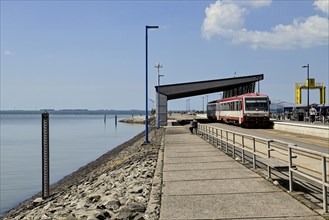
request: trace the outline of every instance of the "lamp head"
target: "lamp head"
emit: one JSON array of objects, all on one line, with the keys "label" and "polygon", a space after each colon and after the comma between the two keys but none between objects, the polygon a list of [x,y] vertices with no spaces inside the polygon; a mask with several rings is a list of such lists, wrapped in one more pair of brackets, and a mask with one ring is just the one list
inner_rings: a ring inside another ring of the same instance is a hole
[{"label": "lamp head", "polygon": [[147,29],[155,29],[159,28],[159,26],[146,26]]}]

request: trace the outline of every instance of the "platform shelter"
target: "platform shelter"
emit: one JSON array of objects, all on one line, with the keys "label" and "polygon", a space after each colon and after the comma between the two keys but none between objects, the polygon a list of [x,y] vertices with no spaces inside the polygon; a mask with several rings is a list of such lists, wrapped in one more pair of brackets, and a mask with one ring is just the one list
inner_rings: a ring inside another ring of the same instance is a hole
[{"label": "platform shelter", "polygon": [[239,95],[246,93],[255,92],[255,83],[264,79],[264,74],[257,74],[259,75],[254,75],[238,77],[211,80],[192,82],[155,86],[156,92],[156,100],[157,112],[156,117],[158,122],[158,117],[160,117],[160,125],[164,127],[167,123],[167,102],[170,100],[206,94],[218,92],[223,92],[223,98]]}]

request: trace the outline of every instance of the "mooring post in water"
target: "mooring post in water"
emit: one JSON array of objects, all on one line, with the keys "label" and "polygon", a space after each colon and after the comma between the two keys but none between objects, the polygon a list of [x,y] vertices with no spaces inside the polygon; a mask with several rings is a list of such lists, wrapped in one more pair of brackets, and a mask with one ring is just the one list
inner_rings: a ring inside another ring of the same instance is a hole
[{"label": "mooring post in water", "polygon": [[115,115],[115,126],[117,126],[117,115]]},{"label": "mooring post in water", "polygon": [[104,124],[106,124],[107,115],[105,113],[104,116]]},{"label": "mooring post in water", "polygon": [[43,199],[47,198],[49,195],[49,114],[48,112],[44,112],[43,114],[42,112],[42,195]]}]

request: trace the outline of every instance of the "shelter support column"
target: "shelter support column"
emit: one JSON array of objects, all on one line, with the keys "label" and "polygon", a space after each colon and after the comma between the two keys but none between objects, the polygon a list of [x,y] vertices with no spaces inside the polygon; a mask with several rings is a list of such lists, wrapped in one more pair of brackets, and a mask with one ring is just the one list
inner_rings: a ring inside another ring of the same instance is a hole
[{"label": "shelter support column", "polygon": [[324,105],[326,100],[326,87],[324,86],[323,85],[320,89],[320,104]]},{"label": "shelter support column", "polygon": [[[167,96],[162,94],[157,93],[156,96],[156,110],[157,112],[156,117],[156,121],[158,121],[158,117],[160,117],[160,126],[166,126],[167,124]],[[160,99],[160,100],[157,99],[161,98]],[[159,110],[158,107],[158,105],[159,106]],[[158,104],[159,102],[159,105]]]}]

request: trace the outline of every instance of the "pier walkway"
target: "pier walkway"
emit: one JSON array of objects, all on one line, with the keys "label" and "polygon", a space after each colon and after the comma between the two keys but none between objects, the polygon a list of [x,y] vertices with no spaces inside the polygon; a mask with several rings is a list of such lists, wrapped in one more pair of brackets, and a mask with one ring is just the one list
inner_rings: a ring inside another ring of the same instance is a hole
[{"label": "pier walkway", "polygon": [[161,220],[174,219],[227,219],[295,219],[299,220],[303,219],[323,219],[323,218],[279,188],[252,171],[203,140],[196,135],[191,135],[186,127],[167,127],[166,131],[164,147],[163,178],[163,182],[160,217]]}]

